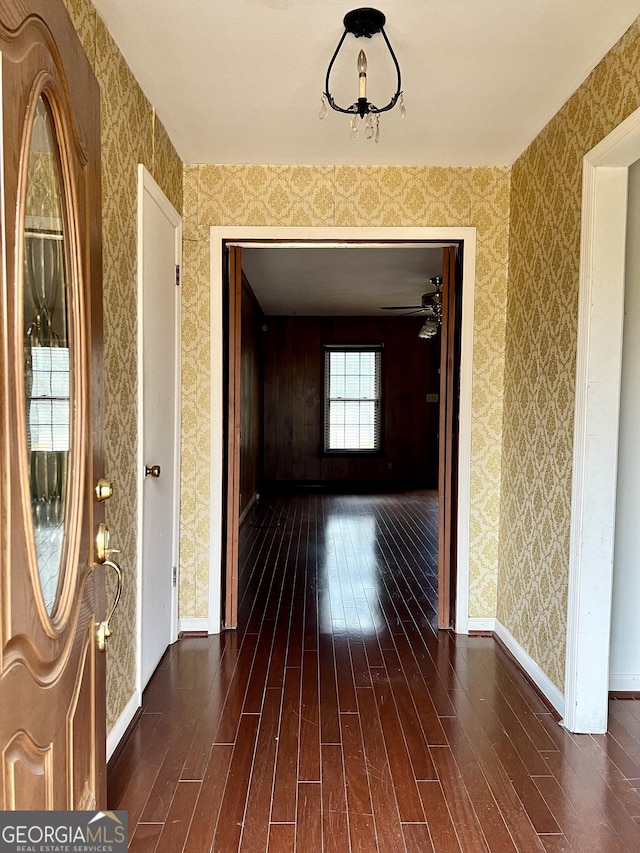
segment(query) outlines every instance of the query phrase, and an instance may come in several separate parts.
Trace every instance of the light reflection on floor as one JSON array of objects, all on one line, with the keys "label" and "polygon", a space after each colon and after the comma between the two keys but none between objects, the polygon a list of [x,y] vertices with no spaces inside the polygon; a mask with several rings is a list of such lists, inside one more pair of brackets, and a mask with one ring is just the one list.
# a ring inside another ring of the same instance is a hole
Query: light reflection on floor
[{"label": "light reflection on floor", "polygon": [[[378,563],[380,553],[377,544],[377,522],[372,513],[337,512],[330,510],[325,519],[325,546],[321,555],[319,582],[319,624],[321,633],[349,632],[370,635],[382,630],[386,623],[380,605],[380,583]],[[352,575],[356,581],[354,590]]]}]

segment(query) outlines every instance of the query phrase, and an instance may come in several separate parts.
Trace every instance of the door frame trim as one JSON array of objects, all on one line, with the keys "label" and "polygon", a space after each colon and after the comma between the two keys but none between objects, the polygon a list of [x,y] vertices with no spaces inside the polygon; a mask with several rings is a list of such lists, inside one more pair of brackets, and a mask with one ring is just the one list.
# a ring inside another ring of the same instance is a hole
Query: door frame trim
[{"label": "door frame trim", "polygon": [[221,577],[222,569],[224,456],[223,399],[224,380],[223,369],[223,248],[225,243],[248,241],[254,244],[261,241],[280,244],[310,241],[327,247],[345,247],[351,242],[375,244],[406,243],[419,241],[460,242],[464,244],[462,278],[462,318],[460,364],[460,390],[457,511],[458,521],[455,632],[467,634],[469,626],[469,556],[470,534],[471,457],[474,307],[477,232],[475,227],[297,227],[275,226],[212,226],[210,230],[211,404],[209,594],[208,633],[218,633],[221,629]]},{"label": "door frame trim", "polygon": [[456,344],[457,307],[460,295],[456,291],[457,268],[464,255],[459,243],[442,249],[442,306],[443,312],[440,338],[438,442],[438,492],[439,496],[438,521],[438,564],[437,569],[438,585],[437,622],[438,628],[448,628],[454,621],[451,604],[452,594],[455,598],[455,582],[452,578],[452,554],[454,549],[457,515],[453,507],[452,495],[457,492],[457,460],[453,459],[454,449],[457,445],[457,413],[459,401],[456,396],[458,386],[457,377],[458,348]]},{"label": "door frame trim", "polygon": [[628,167],[640,158],[640,110],[635,111],[583,158],[582,211],[573,467],[565,676],[565,728],[578,733],[604,733],[607,728],[616,492],[625,278]]},{"label": "door frame trim", "polygon": [[[182,218],[153,177],[143,164],[139,163],[137,169],[137,321],[138,348],[137,379],[138,383],[137,396],[138,417],[137,432],[137,475],[136,482],[137,524],[136,562],[137,566],[136,581],[137,594],[136,611],[136,689],[141,700],[143,690],[142,679],[142,571],[143,549],[142,535],[143,527],[143,474],[145,463],[143,451],[144,440],[144,378],[143,373],[144,341],[143,290],[144,281],[143,256],[143,201],[145,190],[152,197],[175,228],[175,263],[182,268]],[[174,552],[171,557],[178,574],[176,585],[172,587],[170,623],[170,643],[176,642],[178,634],[180,500],[181,420],[181,300],[180,287],[176,287],[175,299],[176,303],[175,322],[175,363],[174,460],[175,482],[173,506],[173,534]]]}]

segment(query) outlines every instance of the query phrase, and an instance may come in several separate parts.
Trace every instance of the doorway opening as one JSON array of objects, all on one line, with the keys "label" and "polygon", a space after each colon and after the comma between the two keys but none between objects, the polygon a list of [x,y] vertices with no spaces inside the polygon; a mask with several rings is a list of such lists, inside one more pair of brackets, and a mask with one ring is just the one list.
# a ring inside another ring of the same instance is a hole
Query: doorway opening
[{"label": "doorway opening", "polygon": [[[361,229],[357,228],[211,228],[211,306],[212,328],[212,483],[212,531],[220,531],[221,537],[212,536],[209,625],[210,632],[219,632],[222,622],[222,579],[219,568],[224,562],[222,544],[225,538],[228,546],[239,519],[239,512],[234,519],[227,511],[226,485],[240,475],[236,461],[240,439],[239,418],[231,419],[231,427],[225,427],[222,413],[241,405],[233,387],[225,401],[225,385],[228,366],[224,346],[224,311],[229,309],[231,338],[241,322],[240,311],[241,263],[232,275],[235,279],[227,305],[223,272],[224,251],[227,245],[254,249],[274,247],[328,249],[400,247],[420,243],[458,246],[464,252],[459,274],[462,297],[458,310],[459,358],[459,427],[457,444],[449,444],[448,452],[454,456],[457,473],[456,487],[451,493],[451,513],[457,524],[457,533],[452,543],[455,571],[452,582],[456,589],[455,606],[450,618],[457,632],[466,633],[468,629],[468,568],[471,407],[473,295],[475,260],[475,228],[419,228]],[[231,544],[231,562],[237,559]],[[231,446],[225,455],[227,437]]]}]

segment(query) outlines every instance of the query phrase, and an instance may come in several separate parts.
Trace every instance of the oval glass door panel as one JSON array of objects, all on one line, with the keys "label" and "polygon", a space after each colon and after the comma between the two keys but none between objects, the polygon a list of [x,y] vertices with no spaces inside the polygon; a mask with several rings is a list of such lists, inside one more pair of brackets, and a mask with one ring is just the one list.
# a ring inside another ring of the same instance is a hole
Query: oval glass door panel
[{"label": "oval glass door panel", "polygon": [[24,228],[24,336],[26,423],[31,509],[40,586],[48,614],[53,616],[61,584],[62,559],[65,534],[70,446],[71,383],[65,250],[64,207],[58,152],[51,112],[42,94],[38,101],[33,124],[28,163]]}]

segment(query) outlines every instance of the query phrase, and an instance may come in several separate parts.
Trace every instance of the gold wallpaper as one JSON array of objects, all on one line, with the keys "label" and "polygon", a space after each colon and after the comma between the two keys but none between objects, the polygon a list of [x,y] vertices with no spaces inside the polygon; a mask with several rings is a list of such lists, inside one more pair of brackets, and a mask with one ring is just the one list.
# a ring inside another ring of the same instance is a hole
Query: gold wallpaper
[{"label": "gold wallpaper", "polygon": [[494,616],[496,610],[502,431],[502,411],[507,275],[510,168],[237,166],[195,165],[185,167],[184,180],[183,404],[180,572],[180,615],[186,617],[207,617],[209,535],[208,517],[210,376],[209,371],[209,227],[213,225],[352,226],[476,226],[478,235],[474,352],[472,451],[472,495],[470,609],[473,616]]},{"label": "gold wallpaper", "polygon": [[571,487],[581,203],[582,157],[640,105],[640,23],[635,23],[518,160],[512,169],[509,284],[507,323],[499,576],[498,617],[559,689],[564,692]]},{"label": "gold wallpaper", "polygon": [[114,482],[114,497],[106,504],[107,520],[115,544],[121,551],[120,557],[125,579],[124,593],[113,621],[113,633],[107,654],[108,728],[118,719],[135,688],[136,634],[136,564],[137,530],[136,523],[137,437],[137,165],[140,161],[147,167],[180,213],[182,209],[182,165],[152,107],[148,102],[90,0],[64,0],[100,84],[101,106],[105,392],[105,475]]}]

